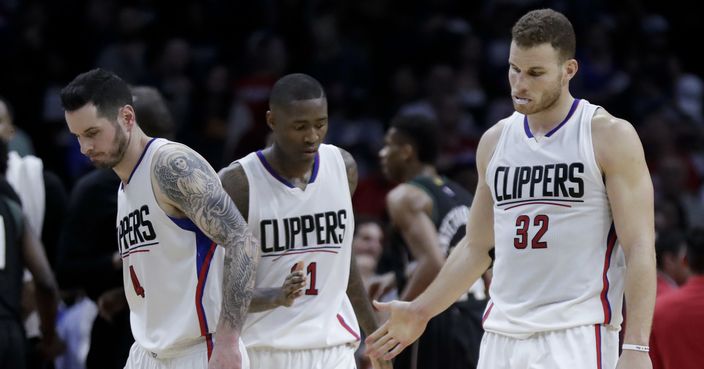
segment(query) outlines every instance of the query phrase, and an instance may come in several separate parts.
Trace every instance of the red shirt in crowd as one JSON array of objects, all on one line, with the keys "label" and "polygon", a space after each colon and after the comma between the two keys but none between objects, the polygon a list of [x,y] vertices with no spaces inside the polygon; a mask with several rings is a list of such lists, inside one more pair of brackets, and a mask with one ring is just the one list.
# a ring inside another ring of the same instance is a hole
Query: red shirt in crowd
[{"label": "red shirt in crowd", "polygon": [[679,289],[658,298],[656,304],[650,343],[650,353],[653,363],[653,369],[704,369],[704,275],[694,275],[688,279],[687,283]]},{"label": "red shirt in crowd", "polygon": [[658,299],[662,296],[669,293],[678,290],[678,285],[674,281],[674,280],[661,271],[658,271],[657,276],[657,286],[656,295]]}]

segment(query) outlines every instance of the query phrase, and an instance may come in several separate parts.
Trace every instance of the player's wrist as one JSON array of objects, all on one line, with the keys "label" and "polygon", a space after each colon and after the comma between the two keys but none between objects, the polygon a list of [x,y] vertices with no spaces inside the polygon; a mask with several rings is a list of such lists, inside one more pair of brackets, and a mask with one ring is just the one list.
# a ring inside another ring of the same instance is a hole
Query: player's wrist
[{"label": "player's wrist", "polygon": [[409,302],[410,308],[414,315],[423,321],[428,322],[433,316],[430,308],[417,299]]},{"label": "player's wrist", "polygon": [[622,349],[624,352],[628,351],[632,352],[649,353],[650,349],[648,345],[633,344],[625,343],[622,345]]}]

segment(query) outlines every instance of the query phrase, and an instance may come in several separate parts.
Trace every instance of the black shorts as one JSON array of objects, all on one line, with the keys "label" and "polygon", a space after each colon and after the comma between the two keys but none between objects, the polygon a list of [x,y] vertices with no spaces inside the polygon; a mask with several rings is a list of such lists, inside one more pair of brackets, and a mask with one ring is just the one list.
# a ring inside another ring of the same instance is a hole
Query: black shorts
[{"label": "black shorts", "polygon": [[10,319],[0,319],[0,368],[16,368],[23,369],[26,367],[25,356],[25,340],[26,340],[23,328],[16,320]]},{"label": "black shorts", "polygon": [[[456,302],[443,312],[429,321],[425,331],[416,343],[406,348],[394,361],[394,368],[399,369],[474,369],[477,365],[480,345],[483,333],[482,322],[482,317],[487,300],[477,301],[471,295],[466,301]],[[412,365],[415,358],[416,366]]]}]

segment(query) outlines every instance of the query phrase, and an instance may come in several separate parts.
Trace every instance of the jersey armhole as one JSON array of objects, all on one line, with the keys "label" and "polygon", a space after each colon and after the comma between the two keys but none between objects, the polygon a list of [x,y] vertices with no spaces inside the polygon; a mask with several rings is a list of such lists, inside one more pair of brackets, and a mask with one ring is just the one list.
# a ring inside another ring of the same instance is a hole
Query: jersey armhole
[{"label": "jersey armhole", "polygon": [[497,154],[502,150],[505,145],[506,138],[508,135],[508,130],[510,127],[513,120],[513,115],[510,117],[505,119],[499,138],[497,141],[493,151],[485,169],[484,178],[485,176],[485,182],[489,177],[490,170],[493,166],[495,161],[498,156]]},{"label": "jersey armhole", "polygon": [[435,224],[439,221],[438,213],[436,204],[437,204],[436,198],[432,192],[426,186],[416,179],[409,180],[407,184],[411,185],[421,190],[429,196],[432,202],[431,221]]},{"label": "jersey armhole", "polygon": [[583,133],[587,142],[584,147],[584,155],[588,162],[589,169],[593,177],[600,183],[604,184],[605,180],[604,175],[600,168],[596,159],[596,152],[593,141],[593,120],[595,115],[599,109],[603,107],[595,105],[593,110],[590,115],[589,119],[585,120],[587,126],[583,128]]}]

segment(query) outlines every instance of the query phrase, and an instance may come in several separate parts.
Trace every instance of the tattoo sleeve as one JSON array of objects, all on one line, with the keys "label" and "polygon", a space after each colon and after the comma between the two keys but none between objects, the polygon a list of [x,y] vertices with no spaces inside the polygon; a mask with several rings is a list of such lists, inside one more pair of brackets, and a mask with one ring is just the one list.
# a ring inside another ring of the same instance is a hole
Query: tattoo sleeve
[{"label": "tattoo sleeve", "polygon": [[187,147],[179,145],[166,145],[158,152],[154,162],[154,175],[161,191],[172,201],[212,240],[225,248],[223,294],[221,314],[218,329],[223,328],[240,333],[249,305],[255,280],[255,273],[259,258],[259,248],[246,223],[234,204],[223,188],[215,172],[204,159]]}]

